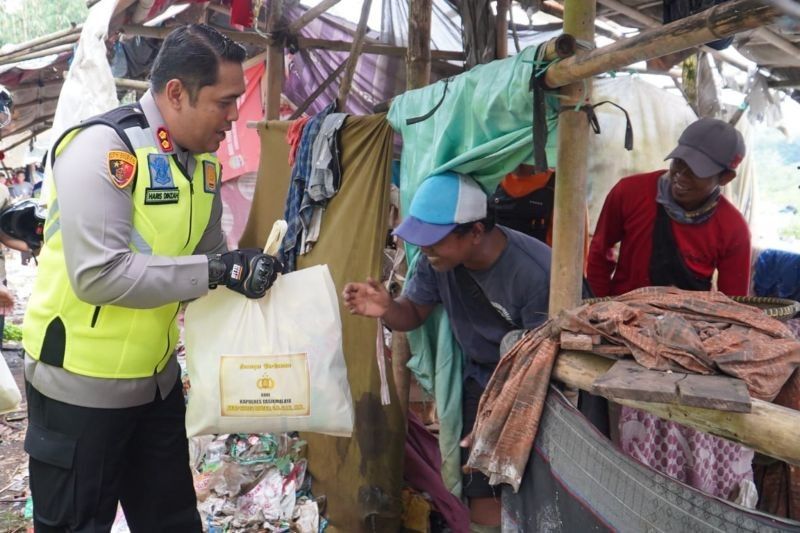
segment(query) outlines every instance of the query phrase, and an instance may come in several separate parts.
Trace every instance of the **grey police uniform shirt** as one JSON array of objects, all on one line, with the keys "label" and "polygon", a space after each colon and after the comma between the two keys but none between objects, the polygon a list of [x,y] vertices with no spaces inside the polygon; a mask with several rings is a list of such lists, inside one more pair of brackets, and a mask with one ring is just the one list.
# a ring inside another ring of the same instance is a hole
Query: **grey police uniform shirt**
[{"label": "grey police uniform shirt", "polygon": [[[112,150],[129,151],[111,127],[96,124],[79,132],[57,157],[53,172],[59,207],[64,253],[70,283],[80,299],[96,305],[114,305],[133,308],[151,308],[174,302],[196,299],[208,293],[208,266],[206,254],[226,252],[226,242],[221,228],[222,204],[218,194],[214,199],[208,225],[193,255],[172,257],[134,253],[130,248],[133,209],[131,185],[121,189],[111,182],[107,164],[107,153]],[[122,408],[145,404],[154,400],[157,391],[164,399],[176,384],[180,370],[174,354],[161,372],[151,377],[131,379],[101,379],[78,375],[37,361],[25,354],[25,378],[41,393],[56,400],[87,407]],[[167,128],[149,90],[139,101],[149,125],[154,145],[158,145],[155,135],[159,127]],[[195,164],[190,154],[175,147],[175,153],[191,177]]]},{"label": "grey police uniform shirt", "polygon": [[[490,268],[480,271],[468,270],[497,311],[518,328],[531,329],[541,325],[548,317],[551,250],[547,245],[530,236],[502,226],[496,226],[507,236],[507,245],[497,260]],[[499,348],[502,338],[507,331],[494,324],[487,324],[479,319],[480,314],[474,311],[476,303],[463,295],[460,290],[453,271],[443,272],[435,271],[423,253],[417,262],[413,276],[405,285],[403,293],[409,300],[420,305],[435,305],[441,303],[446,310],[453,333],[462,349],[464,357],[464,379],[473,378],[484,388],[499,360]]]}]

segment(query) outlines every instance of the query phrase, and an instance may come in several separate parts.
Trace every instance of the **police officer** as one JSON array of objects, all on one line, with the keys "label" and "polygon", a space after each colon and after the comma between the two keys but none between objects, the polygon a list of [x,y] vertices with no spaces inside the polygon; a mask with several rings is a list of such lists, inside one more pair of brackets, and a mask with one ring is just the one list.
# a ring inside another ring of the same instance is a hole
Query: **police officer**
[{"label": "police officer", "polygon": [[182,303],[204,295],[210,289],[222,284],[249,297],[263,297],[281,266],[260,250],[227,251],[221,228],[220,165],[214,154],[238,115],[236,101],[245,91],[243,72],[244,49],[206,25],[178,27],[166,39],[152,67],[150,89],[137,104],[122,107],[85,122],[63,134],[52,149],[53,169],[39,270],[24,322],[25,370],[29,425],[24,446],[29,455],[35,531],[109,531],[120,501],[132,532],[201,531],[190,469],[184,422],[185,406],[174,349],[178,338],[177,318]]}]

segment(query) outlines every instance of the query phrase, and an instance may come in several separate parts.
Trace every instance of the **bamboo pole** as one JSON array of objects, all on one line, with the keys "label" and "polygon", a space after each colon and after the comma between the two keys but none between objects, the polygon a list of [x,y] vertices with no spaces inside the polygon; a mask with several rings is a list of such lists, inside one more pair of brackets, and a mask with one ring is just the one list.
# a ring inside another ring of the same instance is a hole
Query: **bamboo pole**
[{"label": "bamboo pole", "polygon": [[114,78],[115,85],[120,88],[131,89],[139,91],[147,91],[150,87],[148,82],[139,80],[128,79],[124,78]]},{"label": "bamboo pole", "polygon": [[337,99],[339,111],[344,112],[347,96],[350,90],[356,67],[363,47],[367,26],[367,22],[372,0],[364,0],[357,29],[356,35],[352,44],[344,73],[344,76],[340,85]]},{"label": "bamboo pole", "polygon": [[554,65],[547,70],[545,77],[546,84],[553,89],[637,62],[686,49],[766,24],[778,15],[779,11],[774,7],[762,4],[760,0],[733,0],[730,2],[717,5],[705,11],[660,27],[644,31],[635,36],[592,51],[586,54],[566,59]]},{"label": "bamboo pole", "polygon": [[[266,120],[279,120],[281,99],[284,77],[284,63],[283,44],[278,42],[273,38],[268,45],[266,60],[266,81],[263,88],[264,113]],[[269,14],[267,22],[267,32],[273,36],[280,24],[283,0],[271,0],[269,7]]]},{"label": "bamboo pole", "polygon": [[59,45],[69,44],[73,44],[79,40],[81,34],[72,34],[46,43],[33,46],[16,52],[0,54],[0,61],[14,60],[19,57],[27,55],[31,53],[49,49]]},{"label": "bamboo pole", "polygon": [[[648,16],[618,0],[598,0],[598,3],[643,24],[647,27],[654,28],[662,26],[661,22]],[[716,60],[725,62],[743,71],[747,72],[749,68],[745,63],[730,57],[725,56],[719,51],[703,44],[700,49],[712,55]]]},{"label": "bamboo pole", "polygon": [[332,7],[340,2],[340,0],[324,0],[317,5],[311,8],[289,25],[289,32],[294,34]]},{"label": "bamboo pole", "polygon": [[410,13],[408,19],[408,46],[406,58],[406,89],[410,90],[426,86],[430,83],[431,63],[431,34],[432,0],[411,0]]},{"label": "bamboo pole", "polygon": [[333,81],[337,79],[344,69],[347,63],[346,61],[343,61],[302,103],[297,108],[290,117],[290,120],[294,120],[300,117],[308,108],[324,91]]},{"label": "bamboo pole", "polygon": [[[560,94],[562,107],[558,120],[558,150],[554,214],[549,311],[552,317],[564,309],[572,308],[580,304],[582,295],[582,272],[585,232],[584,217],[586,197],[586,177],[588,162],[588,145],[589,127],[586,114],[575,107],[590,101],[591,78],[582,83],[576,82],[561,88]],[[564,33],[584,42],[594,42],[595,0],[566,0],[564,14]],[[567,61],[581,56],[577,55],[561,61]]]},{"label": "bamboo pole", "polygon": [[20,56],[16,56],[11,59],[0,59],[0,66],[4,65],[11,64],[56,54],[72,50],[74,45],[72,44],[66,44],[35,52],[34,52]]},{"label": "bamboo pole", "polygon": [[495,30],[496,42],[496,59],[502,59],[508,57],[508,22],[507,18],[510,6],[510,0],[497,0],[496,5]]},{"label": "bamboo pole", "polygon": [[[800,464],[800,412],[753,398],[751,413],[737,413],[670,404],[666,404],[614,399],[618,403],[646,411],[656,415],[747,446],[763,454],[796,465]],[[591,392],[594,380],[601,376],[613,365],[614,361],[593,354],[565,351],[561,351],[557,359],[553,371],[553,377],[569,386]]]},{"label": "bamboo pole", "polygon": [[77,25],[77,26],[49,34],[21,43],[7,49],[4,53],[4,55],[11,55],[30,48],[48,43],[73,34],[79,34],[82,29],[83,25]]}]

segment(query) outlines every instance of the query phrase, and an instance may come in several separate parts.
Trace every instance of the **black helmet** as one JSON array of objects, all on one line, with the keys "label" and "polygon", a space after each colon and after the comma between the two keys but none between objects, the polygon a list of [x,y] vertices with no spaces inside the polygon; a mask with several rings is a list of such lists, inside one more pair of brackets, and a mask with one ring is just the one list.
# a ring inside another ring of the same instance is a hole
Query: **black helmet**
[{"label": "black helmet", "polygon": [[0,213],[0,231],[12,237],[23,241],[33,250],[37,250],[42,247],[44,226],[46,215],[45,208],[39,204],[37,200],[27,199],[9,206]]}]

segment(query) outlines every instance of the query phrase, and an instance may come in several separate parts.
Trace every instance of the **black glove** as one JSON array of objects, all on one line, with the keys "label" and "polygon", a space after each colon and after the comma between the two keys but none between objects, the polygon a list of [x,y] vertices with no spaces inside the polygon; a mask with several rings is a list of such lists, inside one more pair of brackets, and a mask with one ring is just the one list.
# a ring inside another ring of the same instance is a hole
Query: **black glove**
[{"label": "black glove", "polygon": [[282,264],[277,258],[264,254],[261,249],[240,249],[209,257],[209,288],[215,288],[219,284],[224,284],[229,288],[244,295],[249,298],[259,298],[264,296],[282,270]]}]

